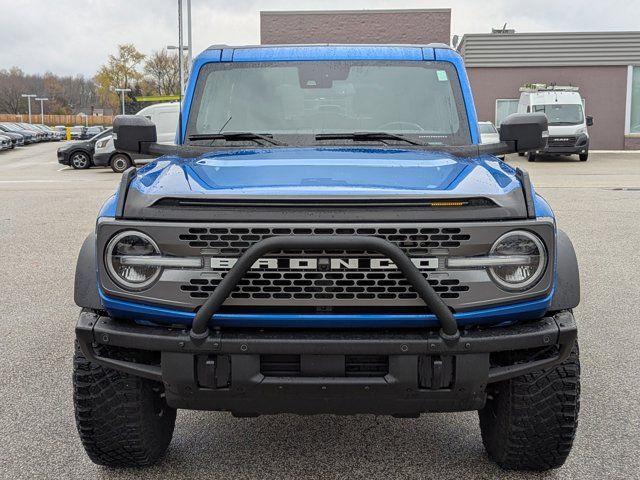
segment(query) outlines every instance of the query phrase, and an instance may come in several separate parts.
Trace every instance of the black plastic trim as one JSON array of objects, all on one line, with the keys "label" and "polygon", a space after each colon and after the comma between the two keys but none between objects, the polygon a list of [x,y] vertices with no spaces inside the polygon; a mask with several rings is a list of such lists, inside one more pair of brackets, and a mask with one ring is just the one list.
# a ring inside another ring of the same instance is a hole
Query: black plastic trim
[{"label": "black plastic trim", "polygon": [[85,240],[80,250],[76,266],[74,289],[74,300],[77,305],[83,308],[89,308],[98,310],[102,308],[99,295],[97,277],[98,273],[96,251],[96,236],[93,232]]},{"label": "black plastic trim", "polygon": [[117,202],[115,216],[116,219],[120,219],[124,218],[125,206],[127,198],[130,185],[137,172],[136,166],[132,166],[132,167],[123,172],[121,180],[119,185]]},{"label": "black plastic trim", "polygon": [[572,242],[566,233],[558,228],[557,233],[556,249],[557,261],[557,280],[556,289],[550,307],[550,311],[558,311],[577,307],[580,302],[580,283],[579,268],[576,254]]},{"label": "black plastic trim", "polygon": [[522,187],[522,191],[524,196],[524,200],[526,207],[527,214],[527,218],[534,219],[536,218],[534,201],[533,194],[533,189],[528,172],[525,171],[517,167],[516,172],[516,176],[520,182]]}]

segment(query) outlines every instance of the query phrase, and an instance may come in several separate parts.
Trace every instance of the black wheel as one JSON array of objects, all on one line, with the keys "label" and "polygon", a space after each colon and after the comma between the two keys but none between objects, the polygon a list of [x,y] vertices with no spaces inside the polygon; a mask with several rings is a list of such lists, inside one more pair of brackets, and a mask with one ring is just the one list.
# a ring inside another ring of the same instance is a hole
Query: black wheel
[{"label": "black wheel", "polygon": [[122,173],[132,166],[132,162],[130,158],[123,154],[117,154],[112,157],[110,164],[112,169],[116,173]]},{"label": "black wheel", "polygon": [[75,169],[88,169],[91,165],[90,156],[85,152],[77,151],[79,152],[74,152],[71,156],[70,161],[70,165]]},{"label": "black wheel", "polygon": [[525,153],[523,152],[518,152],[518,156],[523,157],[525,156]]},{"label": "black wheel", "polygon": [[[491,385],[488,390],[490,397],[485,407],[479,411],[480,425],[483,442],[489,457],[505,469],[542,471],[562,466],[571,450],[578,423],[578,417],[580,402],[580,368],[577,341],[570,355],[565,362],[551,369],[535,372]],[[511,357],[510,363],[520,359]]]},{"label": "black wheel", "polygon": [[[75,415],[77,427],[81,441],[90,459],[96,464],[115,467],[140,467],[154,464],[163,456],[171,440],[175,424],[176,410],[167,406],[164,397],[163,384],[109,369],[88,361],[84,356],[76,342],[73,379]],[[146,361],[139,352],[122,353],[100,347],[99,354],[141,362]]]},{"label": "black wheel", "polygon": [[587,153],[581,154],[579,154],[579,160],[582,161],[587,161],[588,159],[588,151]]},{"label": "black wheel", "polygon": [[533,152],[528,152],[528,161],[531,162],[535,162],[536,160],[536,154]]}]

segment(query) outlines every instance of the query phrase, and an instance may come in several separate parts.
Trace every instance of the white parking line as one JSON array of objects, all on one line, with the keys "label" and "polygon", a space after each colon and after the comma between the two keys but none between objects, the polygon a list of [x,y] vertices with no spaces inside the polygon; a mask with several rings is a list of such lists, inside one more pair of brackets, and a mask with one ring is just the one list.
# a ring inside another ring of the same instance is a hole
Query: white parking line
[{"label": "white parking line", "polygon": [[65,166],[57,170],[58,172],[66,170],[68,170],[71,168],[67,166]]}]

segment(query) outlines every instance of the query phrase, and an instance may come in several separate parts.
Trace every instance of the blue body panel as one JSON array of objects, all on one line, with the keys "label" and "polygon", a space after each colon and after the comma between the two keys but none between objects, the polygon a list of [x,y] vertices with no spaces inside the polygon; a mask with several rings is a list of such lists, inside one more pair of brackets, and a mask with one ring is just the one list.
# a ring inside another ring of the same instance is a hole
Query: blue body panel
[{"label": "blue body panel", "polygon": [[[189,195],[215,194],[224,196],[243,195],[293,195],[298,196],[367,195],[450,195],[469,196],[490,194],[495,197],[521,187],[512,167],[490,155],[464,159],[444,152],[396,148],[309,147],[305,148],[258,148],[216,151],[195,158],[163,157],[141,168],[130,186],[144,194]],[[318,45],[314,46],[252,47],[209,49],[195,59],[183,102],[181,122],[175,143],[183,144],[191,102],[201,69],[205,64],[217,62],[251,62],[344,60],[447,61],[457,69],[473,144],[480,143],[476,113],[469,82],[461,57],[451,49],[414,46]],[[438,327],[437,319],[431,314],[312,315],[284,314],[217,314],[211,320],[211,325],[246,327],[321,327],[325,328]],[[555,289],[554,280],[554,290],[546,297],[520,303],[457,313],[455,317],[460,326],[475,324],[502,324],[540,317],[546,313]],[[102,303],[110,315],[134,319],[140,322],[190,325],[195,315],[191,312],[137,303],[107,297],[100,291]],[[534,198],[536,216],[553,218],[553,213],[545,200],[535,193]],[[117,193],[104,203],[99,217],[115,217]]]},{"label": "blue body panel", "polygon": [[212,152],[196,158],[163,157],[143,167],[130,185],[144,194],[181,195],[215,194],[226,195],[341,195],[422,195],[426,194],[459,195],[498,195],[505,194],[520,186],[511,166],[491,156],[462,158],[443,152],[400,149],[362,148],[282,148],[278,149],[248,149]]},{"label": "blue body panel", "polygon": [[[225,314],[215,314],[210,322],[211,326],[231,327],[312,328],[424,328],[439,327],[439,322],[433,314]],[[554,292],[548,296],[530,301],[458,313],[454,315],[459,326],[486,324],[503,324],[542,317],[547,310]],[[174,324],[191,325],[196,313],[131,302],[108,297],[100,290],[101,301],[111,316],[131,318],[137,321],[164,324]]]}]

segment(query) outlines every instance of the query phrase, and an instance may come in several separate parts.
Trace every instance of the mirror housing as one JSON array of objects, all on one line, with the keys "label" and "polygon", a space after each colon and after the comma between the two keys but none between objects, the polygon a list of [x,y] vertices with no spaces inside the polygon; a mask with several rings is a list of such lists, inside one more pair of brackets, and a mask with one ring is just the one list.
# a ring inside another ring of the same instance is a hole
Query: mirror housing
[{"label": "mirror housing", "polygon": [[157,134],[155,124],[149,119],[143,116],[133,115],[120,115],[115,117],[113,124],[113,133],[114,145],[117,150],[135,154],[149,154],[149,147],[157,142]]},{"label": "mirror housing", "polygon": [[594,122],[593,116],[588,116],[590,115],[586,116],[586,125],[589,126],[593,126]]},{"label": "mirror housing", "polygon": [[546,145],[548,134],[548,121],[545,113],[515,113],[506,117],[500,126],[500,141],[506,143],[510,152],[524,152],[541,149]]}]

